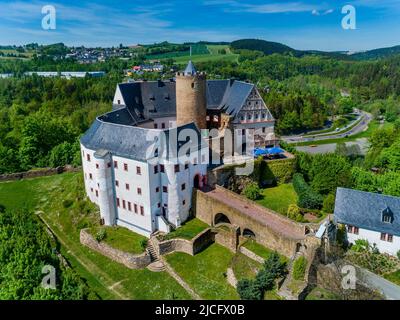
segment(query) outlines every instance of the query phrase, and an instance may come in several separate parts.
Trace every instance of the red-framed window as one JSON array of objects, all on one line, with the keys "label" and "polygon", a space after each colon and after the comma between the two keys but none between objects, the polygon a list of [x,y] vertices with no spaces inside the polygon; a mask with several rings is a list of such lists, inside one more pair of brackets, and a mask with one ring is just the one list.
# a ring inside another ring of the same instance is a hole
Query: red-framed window
[{"label": "red-framed window", "polygon": [[138,208],[137,204],[134,204],[134,211],[137,215],[138,212]]},{"label": "red-framed window", "polygon": [[92,173],[89,173],[89,177],[91,181],[93,178]]},{"label": "red-framed window", "polygon": [[112,167],[111,166],[111,162],[108,162],[107,165],[108,168]]},{"label": "red-framed window", "polygon": [[130,190],[130,186],[127,182],[126,184],[125,187],[126,185],[126,190]]},{"label": "red-framed window", "polygon": [[126,209],[126,202],[124,199],[122,202],[123,209]]},{"label": "red-framed window", "polygon": [[99,195],[98,190],[95,190],[96,197],[100,196]]},{"label": "red-framed window", "polygon": [[114,160],[114,168],[116,168],[117,170],[118,166],[118,161]]},{"label": "red-framed window", "polygon": [[128,210],[131,211],[132,211],[131,202],[128,201]]},{"label": "red-framed window", "polygon": [[141,167],[137,166],[136,169],[136,173],[137,175],[141,175]]},{"label": "red-framed window", "polygon": [[117,180],[115,180],[115,183],[116,187],[119,187],[119,181]]},{"label": "red-framed window", "polygon": [[91,158],[89,154],[87,154],[87,161],[90,162],[91,160]]},{"label": "red-framed window", "polygon": [[128,171],[128,164],[124,163],[124,171]]},{"label": "red-framed window", "polygon": [[137,188],[137,193],[138,195],[142,195],[142,190],[139,186],[139,188]]},{"label": "red-framed window", "polygon": [[117,198],[116,197],[117,207],[120,207],[120,200],[121,199]]},{"label": "red-framed window", "polygon": [[96,169],[99,169],[99,165],[100,164],[96,163]]},{"label": "red-framed window", "polygon": [[144,207],[142,206],[140,206],[140,213],[143,217],[144,215]]}]

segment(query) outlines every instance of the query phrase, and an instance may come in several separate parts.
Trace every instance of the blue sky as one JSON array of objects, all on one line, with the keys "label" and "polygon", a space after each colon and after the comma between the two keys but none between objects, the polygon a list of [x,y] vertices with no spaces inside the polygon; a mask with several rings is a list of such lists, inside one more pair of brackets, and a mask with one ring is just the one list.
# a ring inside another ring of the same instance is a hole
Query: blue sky
[{"label": "blue sky", "polygon": [[[123,44],[152,43],[162,41],[180,42],[205,40],[210,41],[230,41],[243,38],[257,38],[284,43],[297,49],[339,50],[356,51],[396,45],[400,45],[400,0],[356,0],[352,1],[334,0],[319,1],[314,0],[137,0],[69,1],[65,0],[49,1],[8,1],[0,0],[0,44],[22,44],[33,42],[44,44],[63,42],[69,45],[108,46]],[[344,16],[341,11],[345,4],[351,4],[356,8],[357,30],[343,30],[340,22]],[[42,30],[41,23],[43,16],[41,10],[44,5],[53,5],[56,9],[56,30]]]}]

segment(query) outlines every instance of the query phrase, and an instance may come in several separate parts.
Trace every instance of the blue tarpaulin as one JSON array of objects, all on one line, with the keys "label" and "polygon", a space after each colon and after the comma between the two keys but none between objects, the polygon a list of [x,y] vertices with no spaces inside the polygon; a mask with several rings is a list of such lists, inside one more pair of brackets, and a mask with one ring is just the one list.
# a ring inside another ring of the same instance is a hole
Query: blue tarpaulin
[{"label": "blue tarpaulin", "polygon": [[279,154],[284,153],[284,150],[278,147],[275,147],[267,149],[267,153],[270,154],[274,155],[275,154]]},{"label": "blue tarpaulin", "polygon": [[254,156],[260,156],[268,154],[267,150],[262,148],[257,148],[255,149],[254,150]]}]

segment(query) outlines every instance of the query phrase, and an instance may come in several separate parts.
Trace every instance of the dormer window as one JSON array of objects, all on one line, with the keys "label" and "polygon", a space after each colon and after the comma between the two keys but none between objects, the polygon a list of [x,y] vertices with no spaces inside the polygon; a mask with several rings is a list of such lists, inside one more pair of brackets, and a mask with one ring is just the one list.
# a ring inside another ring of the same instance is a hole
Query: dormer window
[{"label": "dormer window", "polygon": [[392,223],[393,221],[393,213],[389,207],[385,208],[382,212],[382,222],[385,223]]}]

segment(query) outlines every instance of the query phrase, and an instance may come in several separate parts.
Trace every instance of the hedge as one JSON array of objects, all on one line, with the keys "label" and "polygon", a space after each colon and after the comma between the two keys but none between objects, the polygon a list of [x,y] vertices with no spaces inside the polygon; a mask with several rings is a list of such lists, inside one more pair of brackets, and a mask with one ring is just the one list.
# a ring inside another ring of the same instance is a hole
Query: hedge
[{"label": "hedge", "polygon": [[296,163],[295,159],[288,159],[272,161],[265,161],[261,158],[254,161],[254,171],[251,177],[261,185],[271,184],[275,182],[279,184],[286,183],[290,182],[295,171]]},{"label": "hedge", "polygon": [[295,190],[299,197],[298,201],[298,205],[303,208],[312,209],[320,209],[322,205],[323,200],[322,196],[312,190],[312,188],[306,183],[302,174],[296,173],[293,177],[293,186]]}]

